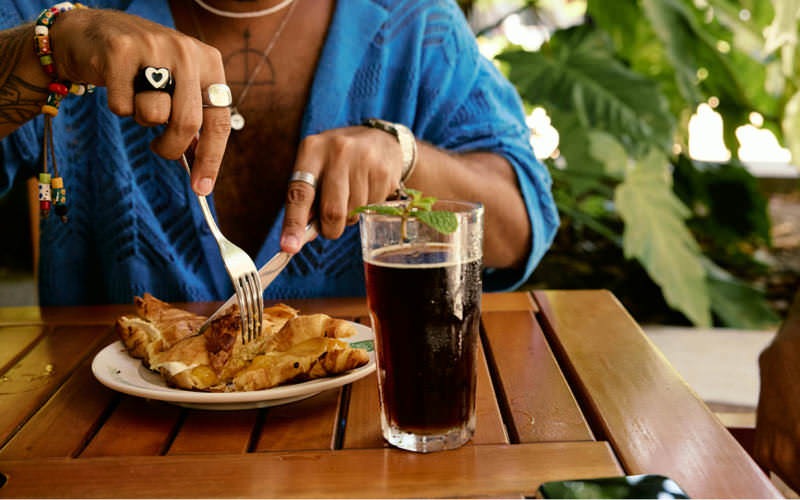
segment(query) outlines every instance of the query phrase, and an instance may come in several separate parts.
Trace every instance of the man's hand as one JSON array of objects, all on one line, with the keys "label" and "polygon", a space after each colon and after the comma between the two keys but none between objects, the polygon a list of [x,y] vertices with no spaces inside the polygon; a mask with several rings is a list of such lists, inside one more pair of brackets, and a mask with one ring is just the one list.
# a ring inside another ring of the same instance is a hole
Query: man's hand
[{"label": "man's hand", "polygon": [[[218,50],[193,38],[139,17],[112,10],[90,9],[77,9],[61,14],[50,30],[57,73],[61,78],[107,87],[109,109],[119,116],[132,116],[143,126],[166,125],[164,132],[151,143],[152,150],[164,158],[177,159],[187,149],[199,132],[192,171],[192,187],[199,194],[210,194],[216,180],[230,131],[229,108],[203,107],[203,93],[210,84],[226,82],[223,61]],[[174,80],[174,93],[152,90],[134,93],[134,79],[139,71],[148,66],[169,69]]]},{"label": "man's hand", "polygon": [[303,233],[313,214],[318,214],[320,231],[325,238],[334,239],[341,236],[346,226],[357,221],[348,217],[349,212],[359,206],[383,201],[397,189],[402,171],[402,157],[398,140],[385,132],[361,126],[352,126],[328,131],[308,137],[301,142],[295,165],[295,172],[303,172],[313,175],[317,183],[316,189],[306,182],[291,181],[288,190],[281,242],[281,249],[293,254],[300,250]]}]

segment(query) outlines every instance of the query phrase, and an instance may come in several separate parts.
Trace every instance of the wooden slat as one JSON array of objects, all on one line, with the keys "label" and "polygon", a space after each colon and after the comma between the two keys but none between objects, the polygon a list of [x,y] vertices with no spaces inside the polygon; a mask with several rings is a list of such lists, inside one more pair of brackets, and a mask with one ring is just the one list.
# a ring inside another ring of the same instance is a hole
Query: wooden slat
[{"label": "wooden slat", "polygon": [[476,412],[476,430],[471,442],[475,444],[509,444],[509,437],[500,410],[492,382],[487,360],[482,345],[479,345],[479,354],[477,362]]},{"label": "wooden slat", "polygon": [[511,416],[510,429],[513,438],[522,442],[567,441],[593,440],[593,435],[571,391],[558,366],[539,325],[530,311],[506,311],[502,312],[487,312],[483,314],[484,331],[495,367],[502,397],[504,397]]},{"label": "wooden slat", "polygon": [[6,497],[75,497],[86,498],[109,497],[120,498],[153,497],[159,498],[270,497],[354,498],[425,497],[506,497],[532,495],[541,482],[574,477],[614,476],[622,473],[606,443],[578,442],[574,443],[542,443],[510,446],[504,445],[469,446],[448,452],[417,454],[391,449],[346,450],[330,452],[271,452],[240,455],[144,457],[50,460],[0,461],[0,472],[6,475],[8,482],[0,491]]},{"label": "wooden slat", "polygon": [[0,378],[0,425],[0,443],[4,442],[11,436],[12,432],[47,400],[67,378],[74,369],[78,365],[90,354],[104,337],[107,330],[102,328],[78,327],[60,327],[48,332],[44,337]]},{"label": "wooden slat", "polygon": [[22,307],[0,307],[0,325],[40,324],[42,321],[40,308],[36,306],[24,306]]},{"label": "wooden slat", "polygon": [[117,393],[101,385],[91,373],[91,363],[95,353],[111,341],[110,335],[107,341],[99,343],[86,359],[76,369],[65,383],[41,409],[32,416],[29,420],[0,451],[0,458],[67,457],[73,456],[82,449],[86,441],[93,433],[108,409],[118,397]]},{"label": "wooden slat", "polygon": [[529,294],[518,292],[508,292],[506,293],[486,293],[482,295],[482,302],[481,306],[482,312],[511,311],[538,311],[538,307]]},{"label": "wooden slat", "polygon": [[234,454],[247,452],[257,421],[259,412],[254,410],[223,411],[207,410],[192,410],[187,413],[178,432],[167,453],[171,455],[188,454]]},{"label": "wooden slat", "polygon": [[356,448],[378,448],[386,446],[381,435],[379,411],[380,411],[376,371],[374,373],[351,384],[347,418],[347,424],[343,441],[343,448],[347,449]]},{"label": "wooden slat", "polygon": [[6,369],[11,367],[7,366],[18,357],[22,352],[31,347],[36,340],[44,331],[43,326],[0,326],[0,377]]},{"label": "wooden slat", "polygon": [[606,291],[549,291],[535,293],[547,332],[562,361],[564,369],[569,371],[588,411],[592,413],[590,419],[610,441],[627,473],[660,473],[672,477],[694,498],[776,498],[780,494],[742,448],[679,376],[612,294]]},{"label": "wooden slat", "polygon": [[[347,417],[347,429],[345,433],[343,448],[378,448],[386,445],[383,440],[380,428],[379,404],[377,384],[377,377],[374,375],[352,383],[349,410]],[[508,436],[497,403],[483,350],[479,346],[478,369],[478,378],[476,391],[476,431],[471,444],[501,444],[508,443]]]},{"label": "wooden slat", "polygon": [[266,414],[258,441],[255,447],[255,451],[276,450],[324,450],[332,448],[338,419],[341,389],[332,389],[307,399],[266,409]]},{"label": "wooden slat", "polygon": [[165,452],[169,447],[173,433],[179,421],[182,410],[173,405],[155,401],[146,401],[136,397],[123,396],[119,404],[96,435],[89,443],[79,457],[130,456],[153,456]]}]

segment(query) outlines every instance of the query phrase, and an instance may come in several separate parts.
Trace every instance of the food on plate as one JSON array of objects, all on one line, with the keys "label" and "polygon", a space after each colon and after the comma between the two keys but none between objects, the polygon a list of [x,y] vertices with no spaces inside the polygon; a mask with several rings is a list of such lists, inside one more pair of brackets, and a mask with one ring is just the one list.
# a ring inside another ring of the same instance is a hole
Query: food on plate
[{"label": "food on plate", "polygon": [[288,383],[297,382],[342,373],[369,363],[369,357],[365,350],[352,347],[342,339],[354,335],[355,329],[352,323],[323,314],[300,315],[298,310],[284,304],[279,304],[265,308],[262,330],[254,340],[243,344],[241,340],[241,319],[236,306],[214,320],[202,334],[195,335],[207,317],[177,308],[146,293],[134,300],[136,316],[122,316],[115,322],[115,329],[130,355],[140,359],[146,367],[161,374],[168,384],[177,388],[217,392],[245,391],[265,389]]}]

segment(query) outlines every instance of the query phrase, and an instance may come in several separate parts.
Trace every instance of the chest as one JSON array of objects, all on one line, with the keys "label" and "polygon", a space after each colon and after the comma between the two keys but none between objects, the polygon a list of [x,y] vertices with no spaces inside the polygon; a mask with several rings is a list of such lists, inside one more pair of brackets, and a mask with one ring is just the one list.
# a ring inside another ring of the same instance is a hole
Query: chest
[{"label": "chest", "polygon": [[234,20],[211,18],[199,11],[185,11],[187,2],[176,2],[182,10],[174,13],[178,29],[193,35],[219,50],[224,62],[227,81],[233,93],[234,113],[241,116],[244,126],[239,130],[232,130],[214,193],[214,198],[221,228],[232,239],[252,254],[258,250],[284,203],[289,177],[294,168],[294,162],[300,139],[300,128],[319,59],[333,12],[334,0],[296,0],[291,9],[258,20]]}]

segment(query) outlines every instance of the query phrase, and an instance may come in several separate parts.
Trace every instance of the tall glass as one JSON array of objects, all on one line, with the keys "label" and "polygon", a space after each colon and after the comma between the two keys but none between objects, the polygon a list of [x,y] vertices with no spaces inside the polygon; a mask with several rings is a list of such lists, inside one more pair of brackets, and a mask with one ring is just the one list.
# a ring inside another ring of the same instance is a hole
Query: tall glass
[{"label": "tall glass", "polygon": [[369,212],[361,214],[361,239],[365,269],[368,305],[376,341],[382,432],[388,443],[403,449],[420,452],[428,452],[457,448],[470,440],[475,428],[476,358],[480,318],[483,221],[483,208],[481,204],[439,200],[433,209],[454,212],[458,220],[458,228],[453,234],[442,234],[412,217],[407,220],[405,231],[401,231],[402,217]]}]

